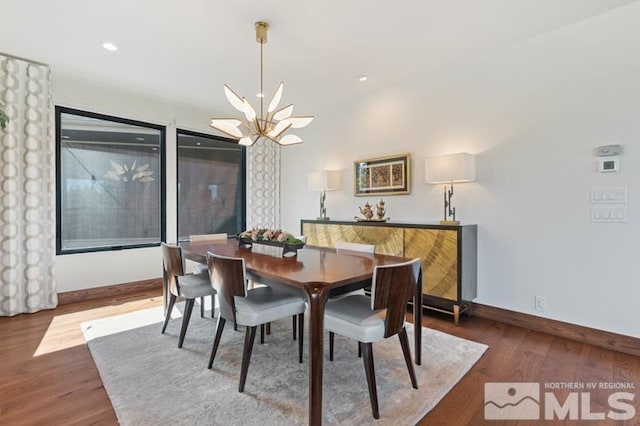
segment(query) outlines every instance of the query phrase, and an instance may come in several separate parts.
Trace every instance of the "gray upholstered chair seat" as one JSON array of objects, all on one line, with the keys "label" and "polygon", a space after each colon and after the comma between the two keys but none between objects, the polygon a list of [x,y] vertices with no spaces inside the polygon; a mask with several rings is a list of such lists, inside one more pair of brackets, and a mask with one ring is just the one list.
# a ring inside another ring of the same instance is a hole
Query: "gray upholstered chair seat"
[{"label": "gray upholstered chair seat", "polygon": [[386,313],[386,309],[376,310],[371,310],[371,297],[363,295],[351,295],[346,297],[329,301],[326,306],[325,313],[325,329],[332,332],[354,339],[360,342],[367,343],[377,341],[384,338],[385,328],[384,320]]},{"label": "gray upholstered chair seat", "polygon": [[193,274],[198,275],[196,274],[206,273],[208,276],[208,266],[205,264],[201,264],[200,263],[193,265],[193,269],[192,267]]},{"label": "gray upholstered chair seat", "polygon": [[209,278],[208,269],[204,272],[199,274],[191,274],[177,277],[179,292],[179,296],[187,298],[195,298],[207,296],[212,294],[212,291],[215,295],[215,291],[211,286]]},{"label": "gray upholstered chair seat", "polygon": [[238,324],[249,326],[253,326],[275,321],[284,317],[304,313],[305,309],[305,305],[304,301],[300,296],[290,295],[286,293],[275,290],[270,287],[259,287],[247,291],[247,297],[235,297],[236,313],[236,320]]}]

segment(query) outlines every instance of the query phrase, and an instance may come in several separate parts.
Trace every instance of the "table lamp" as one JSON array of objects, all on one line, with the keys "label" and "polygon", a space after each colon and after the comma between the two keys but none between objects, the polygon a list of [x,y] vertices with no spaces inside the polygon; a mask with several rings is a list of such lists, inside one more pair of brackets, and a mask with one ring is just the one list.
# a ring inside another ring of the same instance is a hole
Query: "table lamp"
[{"label": "table lamp", "polygon": [[[444,190],[444,219],[440,221],[440,224],[447,225],[459,225],[459,221],[456,220],[456,209],[452,204],[452,197],[454,193],[454,183],[471,182],[475,180],[475,157],[467,153],[458,153],[454,154],[432,157],[425,158],[425,183],[438,184],[445,183]],[[450,186],[447,190],[447,182]]]},{"label": "table lamp", "polygon": [[324,170],[322,171],[312,172],[308,174],[308,189],[311,191],[320,191],[320,214],[317,220],[329,220],[326,214],[326,208],[325,204],[326,196],[326,191],[331,191],[339,189],[341,186],[341,172],[339,171]]}]

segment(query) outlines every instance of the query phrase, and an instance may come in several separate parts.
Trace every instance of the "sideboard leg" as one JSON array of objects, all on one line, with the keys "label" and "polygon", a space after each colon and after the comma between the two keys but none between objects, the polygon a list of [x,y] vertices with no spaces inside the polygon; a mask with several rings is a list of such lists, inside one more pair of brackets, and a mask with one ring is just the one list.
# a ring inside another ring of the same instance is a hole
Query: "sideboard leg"
[{"label": "sideboard leg", "polygon": [[460,310],[460,306],[456,304],[454,304],[453,307],[454,321],[455,325],[458,325],[459,323]]}]

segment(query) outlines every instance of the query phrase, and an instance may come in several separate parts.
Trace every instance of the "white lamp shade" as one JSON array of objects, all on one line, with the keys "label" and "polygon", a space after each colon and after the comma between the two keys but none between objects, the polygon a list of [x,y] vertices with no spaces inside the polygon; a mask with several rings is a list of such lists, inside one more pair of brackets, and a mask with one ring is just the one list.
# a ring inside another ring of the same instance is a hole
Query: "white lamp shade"
[{"label": "white lamp shade", "polygon": [[312,172],[308,174],[308,189],[311,191],[327,191],[336,190],[341,187],[341,171],[334,171],[326,170],[322,171]]},{"label": "white lamp shade", "polygon": [[475,180],[475,158],[472,154],[464,153],[457,153],[448,155],[433,157],[429,157],[425,159],[425,182],[433,184],[448,183],[470,182]]}]

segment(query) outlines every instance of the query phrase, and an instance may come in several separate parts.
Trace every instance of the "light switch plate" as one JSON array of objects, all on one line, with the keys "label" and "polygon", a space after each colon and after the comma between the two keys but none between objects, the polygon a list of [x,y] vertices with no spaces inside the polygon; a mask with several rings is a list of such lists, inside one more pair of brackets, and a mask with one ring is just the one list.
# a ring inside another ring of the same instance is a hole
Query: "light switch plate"
[{"label": "light switch plate", "polygon": [[591,221],[600,223],[604,222],[609,223],[624,223],[628,222],[628,211],[627,207],[591,207]]},{"label": "light switch plate", "polygon": [[591,203],[596,204],[627,204],[627,187],[603,187],[595,188],[595,187],[590,189],[590,199]]}]

